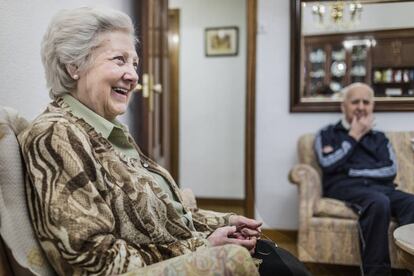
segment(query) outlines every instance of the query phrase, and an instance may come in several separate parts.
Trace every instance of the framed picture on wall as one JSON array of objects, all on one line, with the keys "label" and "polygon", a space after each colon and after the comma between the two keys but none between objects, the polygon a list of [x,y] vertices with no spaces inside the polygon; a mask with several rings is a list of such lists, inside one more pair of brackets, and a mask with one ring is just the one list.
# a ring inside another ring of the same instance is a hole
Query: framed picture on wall
[{"label": "framed picture on wall", "polygon": [[225,27],[205,28],[205,55],[208,57],[235,56],[239,55],[238,54],[238,49],[239,31],[238,27],[230,26],[232,27]]}]

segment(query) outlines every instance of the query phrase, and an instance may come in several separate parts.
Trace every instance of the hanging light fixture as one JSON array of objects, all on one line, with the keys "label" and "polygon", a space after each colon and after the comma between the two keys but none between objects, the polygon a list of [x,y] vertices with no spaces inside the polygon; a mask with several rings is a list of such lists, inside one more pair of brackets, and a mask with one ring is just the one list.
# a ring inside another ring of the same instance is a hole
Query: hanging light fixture
[{"label": "hanging light fixture", "polygon": [[338,1],[330,6],[330,15],[332,22],[334,22],[336,24],[342,24],[344,19],[344,10],[345,6],[344,2],[340,1]]},{"label": "hanging light fixture", "polygon": [[329,28],[348,28],[355,25],[359,24],[361,17],[363,7],[360,1],[355,0],[351,2],[342,0],[339,0],[334,2],[330,2],[326,4],[323,4],[319,1],[312,6],[312,14],[315,20],[320,27]]},{"label": "hanging light fixture", "polygon": [[317,4],[312,6],[312,13],[315,19],[316,17],[317,19],[318,23],[322,25],[324,21],[325,7],[325,6],[319,3]]},{"label": "hanging light fixture", "polygon": [[361,18],[362,8],[362,4],[359,2],[354,2],[349,5],[350,15],[350,17],[351,21],[358,22],[359,22]]}]

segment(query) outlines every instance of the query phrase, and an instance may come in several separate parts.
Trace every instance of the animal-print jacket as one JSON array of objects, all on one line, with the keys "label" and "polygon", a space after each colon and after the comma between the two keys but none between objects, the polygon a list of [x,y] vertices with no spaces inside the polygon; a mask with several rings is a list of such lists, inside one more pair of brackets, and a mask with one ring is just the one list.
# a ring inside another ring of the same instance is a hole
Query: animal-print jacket
[{"label": "animal-print jacket", "polygon": [[48,105],[46,111],[33,121],[29,127],[18,136],[30,181],[27,185],[27,197],[32,222],[39,241],[53,267],[61,275],[106,275],[122,273],[176,256],[188,253],[209,245],[206,238],[215,228],[227,225],[230,214],[219,213],[197,209],[191,210],[196,231],[191,231],[178,215],[169,198],[158,185],[147,169],[161,174],[168,182],[179,201],[183,202],[179,189],[168,172],[142,154],[129,135],[128,139],[135,145],[141,156],[141,160],[130,158],[114,150],[110,143],[82,119],[76,117],[71,113],[68,105],[60,97]]}]

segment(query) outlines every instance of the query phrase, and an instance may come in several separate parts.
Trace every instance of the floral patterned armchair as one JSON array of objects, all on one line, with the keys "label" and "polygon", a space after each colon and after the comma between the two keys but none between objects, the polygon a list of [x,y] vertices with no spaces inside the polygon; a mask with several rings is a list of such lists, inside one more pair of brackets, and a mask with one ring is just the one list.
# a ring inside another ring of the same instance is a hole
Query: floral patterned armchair
[{"label": "floral patterned armchair", "polygon": [[[357,215],[341,201],[322,196],[321,173],[314,151],[313,146],[315,134],[305,134],[298,140],[298,151],[299,163],[292,168],[289,175],[290,181],[298,186],[299,202],[298,254],[300,260],[306,262],[351,265],[360,265],[359,235],[357,229]],[[411,145],[411,138],[414,137],[414,132],[389,132],[385,133],[393,145],[398,161],[398,170],[396,181],[398,188],[407,192],[414,193],[414,154]],[[392,266],[396,268],[404,268],[397,257],[396,250],[392,234],[397,224],[391,222],[389,230],[390,251]]]}]

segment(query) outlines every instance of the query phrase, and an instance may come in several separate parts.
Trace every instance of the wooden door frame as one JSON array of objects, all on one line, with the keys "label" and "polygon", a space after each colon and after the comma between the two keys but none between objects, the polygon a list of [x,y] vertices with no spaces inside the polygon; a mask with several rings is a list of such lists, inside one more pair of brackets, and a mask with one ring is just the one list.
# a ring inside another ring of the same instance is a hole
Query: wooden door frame
[{"label": "wooden door frame", "polygon": [[[149,155],[148,151],[150,142],[148,135],[141,130],[149,130],[149,108],[147,99],[144,98],[141,92],[134,95],[129,107],[133,115],[131,131],[136,142],[145,155]],[[148,13],[146,13],[148,2],[145,0],[138,0],[133,2],[134,25],[138,39],[140,40],[148,36]],[[144,71],[148,66],[148,61],[145,57],[149,56],[148,48],[143,47],[142,43],[140,42],[135,46],[140,60],[138,67],[139,82],[142,84],[142,78]]]},{"label": "wooden door frame", "polygon": [[[137,43],[136,48],[138,55],[141,59],[138,65],[139,82],[142,88],[140,92],[135,94],[132,98],[129,108],[134,115],[131,119],[132,125],[130,129],[134,138],[144,154],[160,164],[169,171],[171,167],[169,141],[169,132],[170,128],[168,119],[169,99],[170,94],[168,90],[169,76],[166,70],[168,62],[167,41],[166,41],[168,18],[168,0],[137,0],[132,3],[133,20],[137,38],[142,41]],[[143,76],[148,76],[147,95],[143,95]],[[154,86],[158,86],[157,92]]]},{"label": "wooden door frame", "polygon": [[[253,218],[255,214],[255,130],[255,103],[256,93],[255,89],[256,83],[256,53],[257,7],[257,0],[247,0],[247,6],[246,10],[247,18],[247,51],[246,74],[246,94],[245,135],[245,158],[244,162],[245,178],[244,182],[245,190],[245,199],[241,200],[246,216]],[[171,141],[171,148],[176,150],[176,152],[172,153],[173,161],[178,163],[179,159],[178,154],[178,138],[170,137]],[[178,126],[178,111],[176,117],[174,114],[175,121],[171,124]],[[216,199],[203,199],[210,203],[218,203]],[[172,172],[178,176],[179,172],[178,164],[176,164],[176,170]],[[233,205],[239,205],[239,200],[233,200]],[[178,97],[178,91],[171,98]],[[178,13],[179,11],[175,10],[174,12]],[[174,93],[173,89],[172,87],[171,92]],[[178,108],[178,101],[177,106],[173,108]],[[178,83],[174,85],[178,87]],[[171,102],[175,101],[173,98]],[[177,145],[173,146],[175,142]],[[172,81],[173,77],[169,80]]]},{"label": "wooden door frame", "polygon": [[[170,65],[170,88],[171,98],[170,105],[171,103],[170,114],[170,127],[171,125],[170,135],[171,165],[171,169],[170,173],[177,182],[179,184],[179,113],[180,108],[179,105],[179,57],[180,41],[178,40],[175,45],[169,44],[168,48]],[[169,31],[169,35],[177,35],[180,37],[179,27],[180,21],[180,9],[168,9],[169,22],[168,27]]]},{"label": "wooden door frame", "polygon": [[247,0],[247,67],[246,90],[246,109],[245,132],[245,206],[246,216],[249,217],[254,218],[255,214],[255,120],[256,110],[255,106],[256,98],[256,47],[257,25],[257,0]]},{"label": "wooden door frame", "polygon": [[[244,146],[245,150],[244,163],[245,176],[244,185],[244,190],[245,200],[236,200],[226,199],[221,201],[216,199],[209,198],[197,199],[200,203],[221,205],[225,202],[234,206],[239,206],[240,202],[243,206],[245,215],[253,219],[255,211],[254,205],[255,203],[255,157],[256,149],[255,145],[256,131],[256,126],[255,122],[256,118],[256,57],[257,13],[257,0],[247,0],[246,14],[247,18],[247,52],[246,75],[246,96],[245,133]],[[171,149],[178,151],[171,153],[173,164],[179,161],[178,145],[175,148],[173,145],[175,141],[178,144],[178,136],[175,140],[172,136]],[[177,117],[177,122],[171,124],[171,126],[178,125],[178,115],[173,115]],[[178,177],[178,164],[176,164],[176,173]],[[171,111],[178,113],[178,110],[174,111],[174,106]],[[174,93],[174,88],[171,88],[170,92]],[[178,9],[173,11],[179,14]],[[178,89],[179,84],[174,84]],[[178,90],[175,96],[178,97]],[[178,72],[174,75],[177,77]],[[173,77],[169,80],[172,82]],[[178,109],[178,102],[176,107]]]},{"label": "wooden door frame", "polygon": [[[256,46],[257,24],[257,0],[247,0],[247,7],[246,11],[247,15],[247,41],[246,86],[246,103],[245,126],[245,160],[244,164],[245,174],[245,192],[244,207],[246,216],[254,218],[255,212],[255,134],[255,121],[256,79]],[[141,121],[145,116],[145,112],[140,109]],[[147,16],[142,12],[138,12],[135,16]],[[147,1],[140,0],[141,5]],[[140,135],[145,136],[142,132],[137,134]],[[145,144],[145,137],[141,137]],[[145,32],[145,28],[141,31]]]}]

